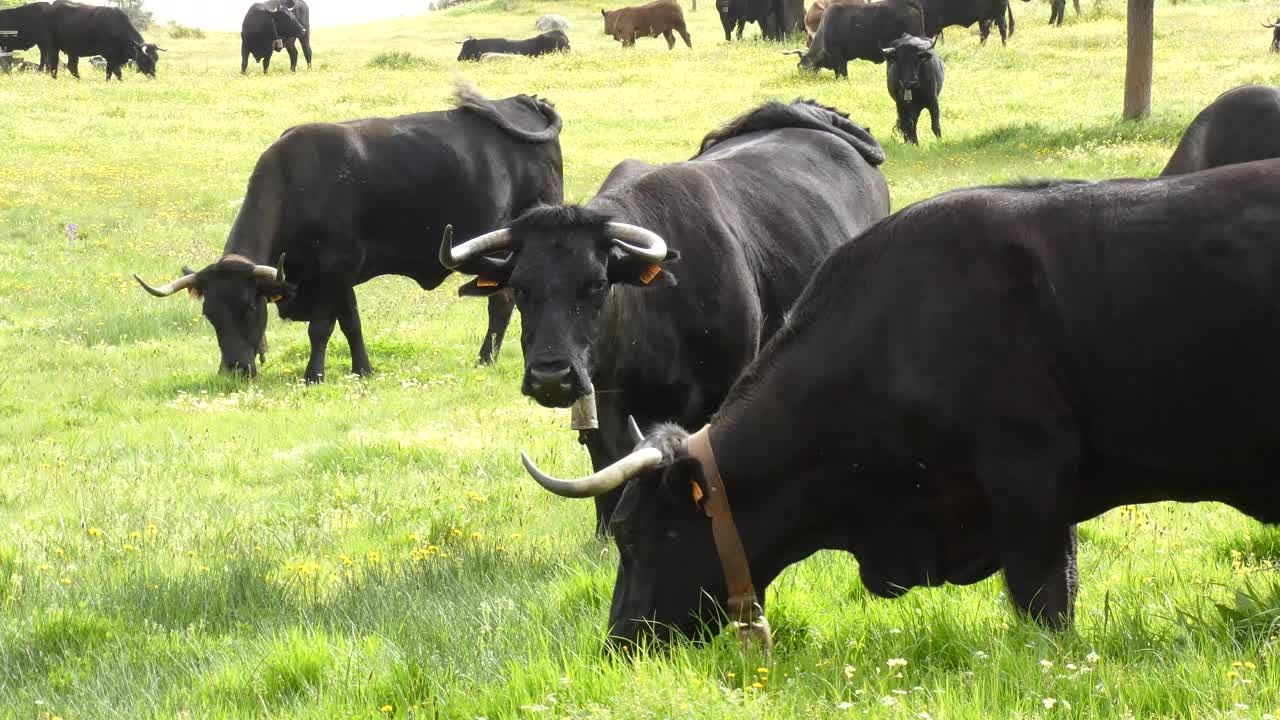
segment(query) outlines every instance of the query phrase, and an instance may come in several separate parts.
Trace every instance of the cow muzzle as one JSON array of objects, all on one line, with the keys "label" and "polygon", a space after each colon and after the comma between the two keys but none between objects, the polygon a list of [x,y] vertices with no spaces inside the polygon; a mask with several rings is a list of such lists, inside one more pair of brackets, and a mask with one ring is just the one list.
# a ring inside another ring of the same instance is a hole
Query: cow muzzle
[{"label": "cow muzzle", "polygon": [[251,378],[256,377],[257,373],[256,363],[251,359],[247,361],[241,360],[224,360],[221,365],[221,371],[225,373],[237,376]]},{"label": "cow muzzle", "polygon": [[583,386],[571,364],[562,362],[544,361],[527,367],[522,392],[545,407],[562,408],[571,406],[577,399],[585,394]]}]

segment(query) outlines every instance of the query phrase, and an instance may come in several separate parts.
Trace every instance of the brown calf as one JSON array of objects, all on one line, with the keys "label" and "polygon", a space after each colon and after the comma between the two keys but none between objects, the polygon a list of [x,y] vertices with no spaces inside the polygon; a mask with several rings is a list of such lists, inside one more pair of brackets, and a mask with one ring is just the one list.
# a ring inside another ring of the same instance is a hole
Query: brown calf
[{"label": "brown calf", "polygon": [[679,34],[688,47],[692,47],[681,7],[675,0],[655,0],[644,5],[610,11],[602,10],[605,34],[610,35],[625,47],[633,46],[638,37],[657,37],[662,34],[668,42],[669,50],[674,48],[675,42],[673,31]]}]

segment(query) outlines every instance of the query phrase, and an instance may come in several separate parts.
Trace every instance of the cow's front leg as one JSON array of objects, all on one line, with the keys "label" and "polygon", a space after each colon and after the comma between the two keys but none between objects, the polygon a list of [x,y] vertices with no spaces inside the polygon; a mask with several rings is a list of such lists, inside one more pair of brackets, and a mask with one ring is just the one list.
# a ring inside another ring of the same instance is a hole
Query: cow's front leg
[{"label": "cow's front leg", "polygon": [[674,33],[669,29],[662,33],[667,42],[669,51],[674,49],[675,44],[675,40]]},{"label": "cow's front leg", "polygon": [[299,54],[294,43],[292,42],[286,44],[285,49],[290,59],[290,67],[292,72],[296,72]]},{"label": "cow's front leg", "polygon": [[931,128],[936,138],[940,139],[942,136],[940,122],[940,109],[937,101],[936,96],[930,103],[928,108],[931,116]]},{"label": "cow's front leg", "polygon": [[479,353],[479,362],[486,365],[495,362],[499,354],[506,331],[513,313],[514,301],[511,291],[506,288],[488,297],[488,325],[485,338]]},{"label": "cow's front leg", "polygon": [[309,324],[308,330],[311,347],[310,359],[304,374],[304,379],[307,384],[323,382],[325,371],[325,361],[328,343],[335,325],[336,317],[328,306],[317,307]]},{"label": "cow's front leg", "polygon": [[354,288],[348,288],[345,293],[344,301],[337,314],[337,319],[340,327],[349,344],[352,360],[352,373],[358,375],[369,375],[373,373],[362,334],[362,330]]},{"label": "cow's front leg", "polygon": [[79,79],[78,64],[79,56],[76,56],[68,54],[67,68],[74,78]]}]

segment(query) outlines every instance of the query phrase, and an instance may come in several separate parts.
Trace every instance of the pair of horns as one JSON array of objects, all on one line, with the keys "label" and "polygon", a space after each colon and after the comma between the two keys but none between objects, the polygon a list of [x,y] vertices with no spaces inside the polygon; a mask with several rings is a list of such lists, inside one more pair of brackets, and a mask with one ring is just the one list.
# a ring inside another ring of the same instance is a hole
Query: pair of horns
[{"label": "pair of horns", "polygon": [[1278,23],[1269,23],[1265,22],[1261,23],[1263,27],[1268,28],[1275,28],[1280,26],[1280,20],[1278,20]]},{"label": "pair of horns", "polygon": [[[454,247],[452,243],[452,225],[447,225],[444,230],[439,256],[442,266],[451,270],[474,258],[509,249],[511,244],[511,230],[506,228],[484,234]],[[663,238],[651,231],[637,226],[618,222],[606,222],[605,230],[613,245],[624,252],[652,263],[660,263],[667,256],[667,246]]]},{"label": "pair of horns", "polygon": [[803,57],[805,54],[805,50],[793,50],[789,51],[782,51],[781,54],[785,56],[792,55]]},{"label": "pair of horns", "polygon": [[[895,54],[898,48],[896,47],[891,47],[889,48],[882,48],[882,51],[886,56]],[[928,47],[921,51],[921,53],[933,50],[938,39],[933,38]]]},{"label": "pair of horns", "polygon": [[[150,285],[137,274],[133,274],[133,278],[140,284],[142,288],[155,297],[167,297],[181,290],[192,287],[195,283],[197,274],[188,268],[183,267],[184,276],[158,288]],[[252,264],[252,272],[255,277],[278,282],[284,282],[284,264],[285,256],[283,252],[279,257],[277,266],[273,267],[269,265]]]},{"label": "pair of horns", "polygon": [[[548,491],[566,498],[587,498],[602,495],[622,486],[625,482],[658,466],[663,462],[662,452],[655,448],[648,447],[635,450],[611,465],[584,478],[566,480],[553,477],[541,471],[525,452],[521,450],[521,459],[529,475]],[[644,439],[633,417],[628,417],[628,433],[634,444],[639,445]]]}]

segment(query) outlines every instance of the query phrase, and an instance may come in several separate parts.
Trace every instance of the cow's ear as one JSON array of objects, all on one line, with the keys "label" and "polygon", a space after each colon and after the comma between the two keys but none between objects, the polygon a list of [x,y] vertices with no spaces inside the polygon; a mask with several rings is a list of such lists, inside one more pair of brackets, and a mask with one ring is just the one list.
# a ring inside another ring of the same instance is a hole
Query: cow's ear
[{"label": "cow's ear", "polygon": [[461,297],[487,297],[496,293],[506,288],[505,282],[494,279],[478,276],[458,288],[458,295]]},{"label": "cow's ear", "polygon": [[608,18],[607,17],[606,10],[602,9],[601,10],[602,17]]},{"label": "cow's ear", "polygon": [[679,262],[680,252],[670,248],[662,263],[653,263],[619,251],[611,253],[608,271],[608,278],[611,283],[629,284],[644,287],[675,287],[678,283],[677,279],[667,266]]},{"label": "cow's ear", "polygon": [[271,279],[258,279],[257,286],[259,295],[266,298],[270,302],[275,303],[290,300],[296,294],[296,285],[286,282],[281,282]]},{"label": "cow's ear", "polygon": [[662,487],[676,508],[689,506],[700,507],[700,503],[705,494],[701,473],[700,463],[694,458],[685,456],[672,461],[662,472]]},{"label": "cow's ear", "polygon": [[883,48],[882,52],[885,58],[890,60],[894,58],[896,49],[897,48]]}]

